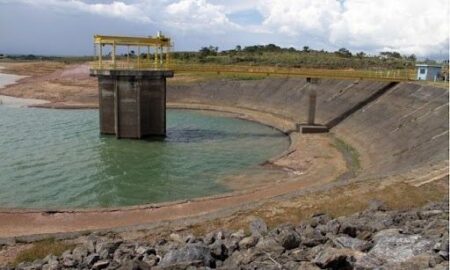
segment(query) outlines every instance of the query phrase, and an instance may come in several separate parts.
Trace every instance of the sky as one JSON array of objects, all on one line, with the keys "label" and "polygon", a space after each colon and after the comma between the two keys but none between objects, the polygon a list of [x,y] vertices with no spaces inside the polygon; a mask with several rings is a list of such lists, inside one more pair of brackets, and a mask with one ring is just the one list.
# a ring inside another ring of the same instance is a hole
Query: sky
[{"label": "sky", "polygon": [[343,47],[355,52],[364,51],[370,54],[375,54],[381,51],[396,51],[407,55],[414,54],[421,58],[448,59],[449,51],[449,0],[233,0],[56,0],[0,0],[0,53],[14,54],[67,55],[90,55],[94,53],[93,34],[140,36],[154,35],[159,31],[173,39],[175,50],[198,50],[202,47],[212,45],[222,50],[232,49],[239,45],[243,46],[272,43],[284,47],[294,47],[298,49],[308,46],[313,49],[333,51]]}]

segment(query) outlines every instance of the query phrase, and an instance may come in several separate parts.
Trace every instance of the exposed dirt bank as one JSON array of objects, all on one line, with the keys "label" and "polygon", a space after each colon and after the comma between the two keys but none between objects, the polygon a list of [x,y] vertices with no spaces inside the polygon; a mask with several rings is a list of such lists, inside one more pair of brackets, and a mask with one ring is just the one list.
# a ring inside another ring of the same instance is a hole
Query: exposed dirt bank
[{"label": "exposed dirt bank", "polygon": [[[24,211],[3,211],[0,215],[0,237],[102,229],[114,227],[129,228],[149,228],[169,225],[182,227],[202,221],[209,226],[226,223],[231,227],[253,214],[268,215],[275,221],[289,217],[292,209],[303,208],[297,216],[302,217],[309,210],[338,212],[347,209],[347,214],[360,209],[367,201],[376,196],[385,201],[392,201],[397,198],[407,202],[401,207],[409,207],[448,196],[448,98],[448,91],[428,86],[402,83],[380,98],[353,114],[333,129],[330,135],[305,135],[293,134],[290,152],[273,163],[291,169],[289,179],[262,181],[263,185],[256,187],[249,181],[246,192],[231,195],[156,206],[145,206],[123,210],[62,212],[49,213]],[[274,126],[285,131],[292,129],[295,122],[304,122],[307,110],[308,92],[312,91],[303,78],[276,78],[241,81],[218,79],[214,80],[168,83],[168,101],[171,106],[177,107],[210,109],[233,112],[250,119]],[[17,85],[8,87],[0,91],[35,98],[42,94],[57,102],[87,104],[86,100],[91,100],[94,107],[97,99],[95,82],[91,78],[75,80],[69,78],[57,80],[64,72],[57,69],[49,75],[36,75],[41,84],[34,85],[32,81],[22,81]],[[318,98],[317,123],[325,124],[387,84],[382,82],[349,81],[341,80],[322,80],[316,87]],[[348,159],[352,160],[357,172],[350,177],[339,178],[347,169],[341,153],[337,150],[335,137],[340,139],[339,147],[351,149]],[[241,179],[235,179],[229,185],[241,185]],[[68,88],[61,87],[66,81],[70,81]],[[74,88],[79,90],[76,98]],[[230,218],[214,219],[226,216]]]}]

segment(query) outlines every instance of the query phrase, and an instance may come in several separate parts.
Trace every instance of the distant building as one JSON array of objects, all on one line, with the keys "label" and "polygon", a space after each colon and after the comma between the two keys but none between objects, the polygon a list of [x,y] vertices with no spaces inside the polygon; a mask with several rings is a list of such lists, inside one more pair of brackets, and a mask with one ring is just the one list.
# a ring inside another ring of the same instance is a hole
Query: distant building
[{"label": "distant building", "polygon": [[434,81],[442,79],[441,78],[441,71],[442,67],[440,65],[420,64],[416,64],[417,70],[417,80],[430,80]]}]

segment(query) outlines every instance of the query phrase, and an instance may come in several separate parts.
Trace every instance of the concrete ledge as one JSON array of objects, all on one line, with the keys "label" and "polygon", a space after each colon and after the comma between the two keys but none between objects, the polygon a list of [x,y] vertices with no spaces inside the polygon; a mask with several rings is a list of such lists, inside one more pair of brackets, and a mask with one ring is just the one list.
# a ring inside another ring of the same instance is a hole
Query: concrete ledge
[{"label": "concrete ledge", "polygon": [[140,70],[122,69],[124,70],[117,69],[111,70],[113,69],[90,69],[90,76],[110,76],[112,77],[119,76],[142,77],[160,78],[164,77],[173,77],[174,73],[173,70]]},{"label": "concrete ledge", "polygon": [[327,126],[321,125],[313,125],[301,124],[297,124],[297,129],[299,132],[300,133],[325,133],[329,132],[329,130]]}]

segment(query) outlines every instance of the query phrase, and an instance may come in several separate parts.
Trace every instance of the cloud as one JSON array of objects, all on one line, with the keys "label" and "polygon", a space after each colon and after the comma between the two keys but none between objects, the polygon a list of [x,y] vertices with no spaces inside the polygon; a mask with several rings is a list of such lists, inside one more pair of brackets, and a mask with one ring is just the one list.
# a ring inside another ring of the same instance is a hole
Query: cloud
[{"label": "cloud", "polygon": [[291,36],[298,36],[306,34],[311,35],[328,35],[330,24],[339,18],[341,10],[341,6],[339,2],[334,0],[311,1],[309,0],[292,0],[278,1],[262,0],[258,6],[261,13],[265,18],[263,22],[263,26],[273,29],[273,31],[285,34]]},{"label": "cloud", "polygon": [[[448,10],[448,0],[382,0],[218,0],[112,0],[0,0],[0,4],[5,3],[12,5],[20,3],[47,10],[70,14],[78,14],[83,13],[97,15],[99,21],[104,17],[115,18],[129,22],[141,24],[142,29],[146,28],[159,29],[171,33],[175,37],[182,36],[185,43],[187,37],[198,40],[194,44],[217,44],[222,47],[226,44],[249,44],[263,41],[284,46],[295,44],[297,48],[306,45],[315,48],[336,49],[343,47],[356,51],[377,52],[387,50],[394,50],[406,54],[415,54],[419,56],[436,55],[443,51],[448,54],[449,33]],[[26,17],[22,21],[26,22]]]},{"label": "cloud", "polygon": [[438,52],[448,46],[449,39],[448,32],[448,16],[447,12],[448,2],[439,0],[430,0],[426,2],[420,1],[410,1],[406,2],[385,0],[369,1],[347,0],[344,4],[344,11],[341,15],[341,19],[330,25],[331,33],[329,37],[329,41],[336,44],[341,44],[359,48],[373,48],[376,50],[394,50],[409,54],[414,53],[421,55]]},{"label": "cloud", "polygon": [[123,19],[126,20],[144,23],[148,23],[152,21],[150,17],[140,9],[138,5],[134,4],[127,4],[121,1],[114,1],[110,3],[88,3],[78,0],[71,0],[67,1],[63,0],[26,0],[10,1],[6,0],[5,2],[19,2],[35,6],[41,8],[46,8],[55,9],[64,12],[72,12],[76,11],[89,13],[97,15]]},{"label": "cloud", "polygon": [[260,0],[258,7],[265,18],[263,25],[266,30],[292,37],[307,37],[316,39],[329,44],[333,47],[347,47],[354,50],[367,50],[375,52],[386,50],[393,50],[408,54],[414,53],[419,55],[436,54],[440,51],[447,51],[449,42],[448,5],[447,0],[430,0],[426,2],[419,0],[398,1],[386,0],[347,0],[343,1],[333,0],[314,1],[300,0],[273,1]]},{"label": "cloud", "polygon": [[239,28],[237,24],[231,22],[225,14],[225,10],[224,6],[211,4],[204,0],[181,0],[170,4],[166,7],[165,11],[168,15],[165,21],[166,24],[179,29],[184,30],[202,31],[206,30],[213,33],[231,31],[234,29]]}]

